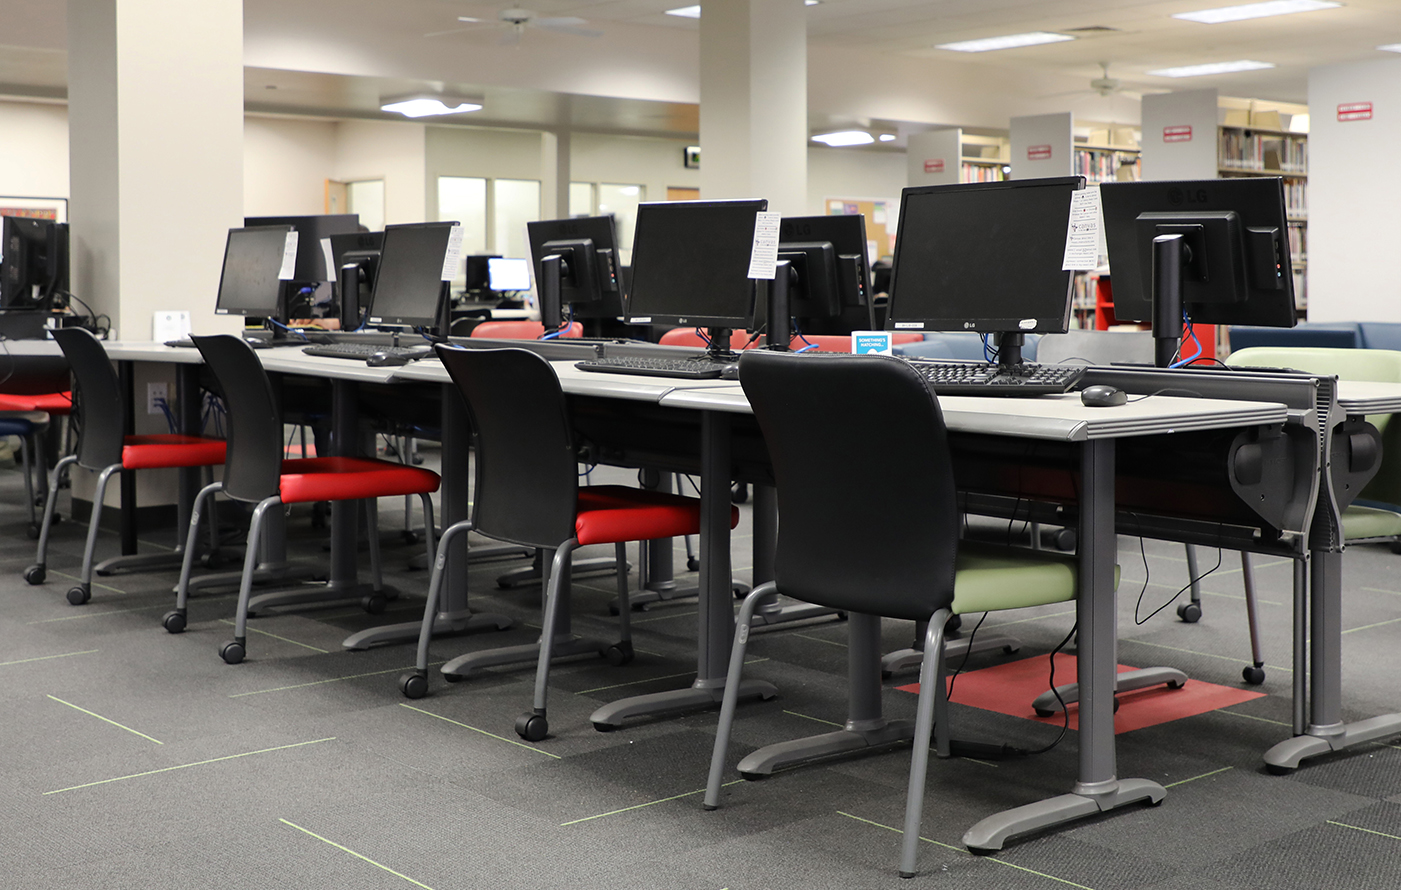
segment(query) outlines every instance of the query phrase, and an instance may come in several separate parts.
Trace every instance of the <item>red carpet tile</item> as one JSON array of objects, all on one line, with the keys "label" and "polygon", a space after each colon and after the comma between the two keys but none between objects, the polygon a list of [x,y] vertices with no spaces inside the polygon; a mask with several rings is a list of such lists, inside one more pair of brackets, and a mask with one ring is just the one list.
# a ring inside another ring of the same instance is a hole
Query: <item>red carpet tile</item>
[{"label": "red carpet tile", "polygon": [[[956,680],[952,702],[1054,725],[1061,725],[1063,718],[1059,713],[1047,718],[1036,717],[1032,701],[1049,687],[1050,660],[1044,656],[1036,656],[961,674]],[[1122,733],[1203,713],[1264,696],[1261,692],[1212,684],[1190,678],[1182,688],[1173,690],[1161,685],[1120,694],[1120,709],[1115,715],[1115,733]],[[1060,653],[1055,658],[1057,685],[1076,680],[1076,657]],[[1078,729],[1078,705],[1070,705],[1070,729]],[[902,691],[918,694],[919,683],[898,687]],[[1135,668],[1118,665],[1121,673]]]}]

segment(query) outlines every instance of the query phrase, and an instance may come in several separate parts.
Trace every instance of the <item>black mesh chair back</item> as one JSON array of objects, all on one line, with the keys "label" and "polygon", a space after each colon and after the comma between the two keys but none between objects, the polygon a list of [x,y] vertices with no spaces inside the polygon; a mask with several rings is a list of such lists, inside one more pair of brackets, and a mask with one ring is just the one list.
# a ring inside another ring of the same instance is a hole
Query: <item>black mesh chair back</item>
[{"label": "black mesh chair back", "polygon": [[90,470],[98,470],[121,462],[124,439],[125,400],[118,376],[99,340],[84,328],[71,327],[53,330],[53,335],[63,352],[72,371],[75,384],[74,397],[79,428],[79,436],[76,452],[78,465]]},{"label": "black mesh chair back", "polygon": [[752,352],[740,358],[740,380],[765,437],[776,479],[780,519],[775,568],[778,590],[800,599],[837,609],[921,621],[952,602],[960,525],[945,428],[938,401],[920,376],[899,359],[882,356],[804,355]]},{"label": "black mesh chair back", "polygon": [[227,496],[241,501],[258,502],[278,494],[282,455],[282,421],[273,389],[267,375],[253,350],[240,338],[229,334],[192,338],[223,392],[227,414],[227,453],[223,481],[223,491]]},{"label": "black mesh chair back", "polygon": [[436,350],[468,406],[476,449],[476,484],[473,500],[474,529],[502,541],[553,549],[574,537],[577,506],[578,466],[567,408],[556,374],[545,359],[523,349],[457,349],[440,346]]}]

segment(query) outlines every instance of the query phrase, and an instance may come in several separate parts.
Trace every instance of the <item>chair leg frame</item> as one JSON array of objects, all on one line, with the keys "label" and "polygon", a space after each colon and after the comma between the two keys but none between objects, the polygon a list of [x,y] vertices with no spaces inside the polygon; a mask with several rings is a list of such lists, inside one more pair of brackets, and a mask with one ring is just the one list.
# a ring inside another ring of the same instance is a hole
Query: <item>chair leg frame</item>
[{"label": "chair leg frame", "polygon": [[246,654],[246,634],[253,575],[258,563],[258,547],[254,542],[258,541],[263,521],[268,509],[281,506],[282,502],[279,496],[272,496],[258,503],[252,514],[249,533],[249,545],[246,550],[235,616],[234,642],[243,648]]},{"label": "chair leg frame", "polygon": [[562,607],[564,579],[571,570],[571,554],[580,545],[575,537],[560,546],[554,553],[546,594],[542,633],[534,687],[533,712],[536,716],[546,717],[549,672],[555,643],[559,612]]},{"label": "chair leg frame", "polygon": [[917,709],[900,864],[900,877],[907,878],[914,877],[919,841],[919,837],[932,731],[937,729],[935,742],[940,757],[948,757],[949,751],[946,687],[944,681],[943,657],[944,627],[951,614],[948,609],[940,609],[931,617],[925,640],[925,652],[936,654],[934,658],[925,658],[921,666],[920,681],[921,685]]},{"label": "chair leg frame", "polygon": [[767,582],[753,589],[743,601],[736,622],[736,628],[721,706],[720,715],[703,805],[706,810],[713,810],[717,808],[733,723],[742,679],[743,665],[750,633],[750,627],[753,616],[761,601],[777,590],[775,582]]},{"label": "chair leg frame", "polygon": [[[176,590],[176,610],[183,614],[187,607],[189,592],[189,584],[192,571],[198,537],[202,506],[206,500],[214,497],[223,487],[222,482],[217,481],[202,487],[193,502],[179,581]],[[250,540],[248,550],[256,550],[256,545]]]},{"label": "chair leg frame", "polygon": [[122,469],[122,464],[116,463],[103,468],[97,479],[86,541],[80,578],[80,585],[85,591],[90,589],[97,538],[107,485],[113,473]]},{"label": "chair leg frame", "polygon": [[78,461],[77,455],[67,455],[56,463],[50,474],[49,484],[36,552],[36,565],[42,570],[46,565],[46,553],[49,534],[53,521],[60,482],[67,474],[70,467]]},{"label": "chair leg frame", "polygon": [[[428,533],[432,570],[418,642],[416,662],[414,673],[426,679],[428,670],[429,647],[438,610],[446,563],[452,542],[459,534],[469,532],[474,528],[473,520],[467,519],[456,522],[444,531],[434,552],[431,524]],[[431,519],[431,503],[427,503],[426,508]]]}]

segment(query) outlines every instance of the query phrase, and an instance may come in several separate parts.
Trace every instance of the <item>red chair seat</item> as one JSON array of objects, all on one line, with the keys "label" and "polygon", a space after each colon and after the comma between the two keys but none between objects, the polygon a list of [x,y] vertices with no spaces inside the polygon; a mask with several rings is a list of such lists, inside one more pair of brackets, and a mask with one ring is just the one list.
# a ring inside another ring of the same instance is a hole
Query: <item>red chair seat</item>
[{"label": "red chair seat", "polygon": [[320,501],[361,499],[389,496],[430,493],[438,490],[440,479],[433,471],[380,460],[345,457],[316,457],[284,460],[281,465],[280,496],[283,503],[300,503]]},{"label": "red chair seat", "polygon": [[[578,494],[576,537],[581,545],[647,540],[695,534],[699,532],[699,500],[678,495],[611,485],[580,487]],[[732,528],[738,523],[739,511],[731,505],[730,524]]]},{"label": "red chair seat", "polygon": [[125,469],[171,468],[215,465],[225,463],[226,444],[224,440],[176,434],[126,436],[123,441],[122,465]]},{"label": "red chair seat", "polygon": [[40,411],[51,414],[64,415],[70,414],[72,409],[72,393],[66,391],[62,392],[35,394],[20,394],[0,393],[0,411]]},{"label": "red chair seat", "polygon": [[[544,326],[539,321],[521,321],[510,320],[506,321],[490,321],[482,322],[472,329],[470,336],[474,338],[507,339],[539,339],[545,332]],[[559,337],[566,338],[582,338],[582,324],[574,321]]]}]

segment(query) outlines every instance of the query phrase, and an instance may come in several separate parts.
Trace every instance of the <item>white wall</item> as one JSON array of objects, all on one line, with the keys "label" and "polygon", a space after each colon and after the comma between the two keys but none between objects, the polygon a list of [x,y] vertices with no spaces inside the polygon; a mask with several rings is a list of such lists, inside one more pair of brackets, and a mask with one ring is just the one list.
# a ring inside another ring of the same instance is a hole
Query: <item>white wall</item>
[{"label": "white wall", "polygon": [[668,187],[700,188],[700,170],[684,168],[684,148],[696,141],[575,133],[571,140],[571,181],[641,185],[645,188],[643,199],[649,201],[665,201]]},{"label": "white wall", "polygon": [[[1401,143],[1401,60],[1383,60],[1315,68],[1310,73],[1309,84],[1308,291],[1309,321],[1401,321],[1401,281],[1395,273],[1395,259],[1401,244],[1401,177],[1396,176],[1396,146]],[[1337,121],[1337,105],[1370,102],[1373,116],[1367,120]]]},{"label": "white wall", "polygon": [[888,151],[846,150],[813,146],[808,151],[808,198],[806,211],[807,215],[826,215],[825,199],[832,198],[885,199],[898,209],[900,195],[907,183],[906,156],[904,152]]},{"label": "white wall", "polygon": [[30,197],[67,197],[69,193],[69,163],[67,109],[65,105],[12,102],[0,102],[0,195]]},{"label": "white wall", "polygon": [[245,216],[284,216],[321,214],[325,212],[325,180],[333,176],[337,146],[337,123],[324,121],[250,116],[244,120],[244,194],[243,211]]},{"label": "white wall", "polygon": [[385,184],[385,223],[392,224],[421,222],[427,219],[426,125],[410,122],[343,121],[336,124],[336,149],[332,178],[341,181],[383,179]]}]

